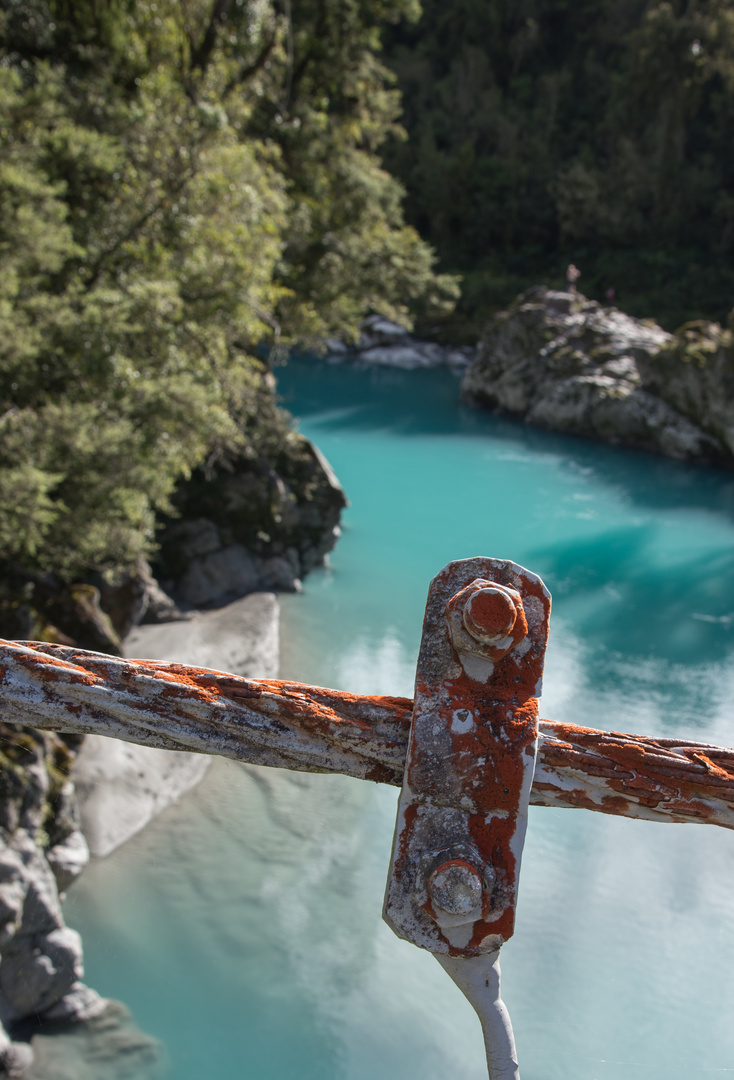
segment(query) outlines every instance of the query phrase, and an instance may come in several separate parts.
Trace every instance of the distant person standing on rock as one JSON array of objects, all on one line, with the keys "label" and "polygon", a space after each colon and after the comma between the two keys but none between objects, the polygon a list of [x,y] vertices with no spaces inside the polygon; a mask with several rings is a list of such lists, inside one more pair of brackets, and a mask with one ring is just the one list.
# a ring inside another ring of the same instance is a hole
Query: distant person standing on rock
[{"label": "distant person standing on rock", "polygon": [[605,294],[606,298],[607,306],[610,307],[614,306],[617,296],[615,288],[613,286],[609,286],[607,289]]},{"label": "distant person standing on rock", "polygon": [[568,290],[571,293],[575,294],[577,290],[576,285],[577,279],[581,276],[581,272],[574,264],[570,264],[567,269],[566,274]]}]

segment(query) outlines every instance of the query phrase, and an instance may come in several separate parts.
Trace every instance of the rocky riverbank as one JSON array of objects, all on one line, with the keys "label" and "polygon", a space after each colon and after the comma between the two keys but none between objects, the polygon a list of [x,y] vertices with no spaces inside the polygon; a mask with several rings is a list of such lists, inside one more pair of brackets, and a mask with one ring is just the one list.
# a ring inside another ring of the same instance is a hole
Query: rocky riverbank
[{"label": "rocky riverbank", "polygon": [[[1,729],[0,774],[0,1072],[25,1075],[31,1080],[95,1077],[93,1059],[111,1080],[122,1080],[132,1061],[140,1076],[157,1073],[161,1048],[137,1029],[122,1005],[107,1002],[83,984],[82,940],[64,924],[59,898],[93,856],[107,856],[201,779],[211,761],[203,756],[137,746],[102,737],[73,738],[35,732],[32,727],[4,724]],[[290,432],[272,460],[238,460],[215,476],[196,477],[179,499],[180,518],[165,525],[154,572],[166,578],[164,590],[146,561],[112,580],[100,574],[70,587],[49,579],[21,582],[17,592],[0,597],[0,626],[3,636],[60,642],[110,653],[172,660],[253,677],[275,677],[278,666],[278,607],[275,595],[261,589],[298,590],[301,577],[323,561],[339,536],[339,518],[346,499],[336,477],[316,448],[301,436]],[[63,1040],[49,1044],[50,1025]],[[60,1065],[61,1057],[76,1061],[73,1069]]]},{"label": "rocky riverbank", "polygon": [[[268,457],[235,459],[212,474],[195,475],[177,497],[179,518],[164,524],[154,570],[146,561],[111,578],[100,573],[69,586],[51,576],[31,578],[7,567],[0,593],[0,636],[59,642],[110,653],[169,659],[254,677],[274,677],[278,666],[278,608],[275,596],[262,588],[292,591],[300,588],[300,578],[322,562],[339,537],[339,518],[347,500],[334,474],[317,449],[300,435],[288,431]],[[120,1004],[107,1002],[83,984],[82,942],[63,920],[59,898],[93,856],[106,856],[201,779],[211,759],[197,755],[134,746],[102,737],[75,738],[36,732],[31,726],[0,724],[0,1072],[15,1075],[29,1068],[35,1041],[39,1047],[31,1080],[90,1075],[87,1058],[106,1062],[104,1076],[121,1080],[132,1060],[141,1076],[156,1072],[160,1056],[156,1043],[140,1032]],[[74,1070],[56,1068],[47,1040],[50,1025],[73,1028],[63,1044],[77,1063]],[[155,576],[165,576],[165,590]]]},{"label": "rocky riverbank", "polygon": [[[8,724],[0,726],[0,1050],[0,1072],[36,1080],[122,1080],[131,1074],[153,1078],[162,1068],[163,1049],[138,1029],[122,1004],[105,1000],[83,983],[82,941],[64,922],[59,900],[93,856],[107,856],[201,779],[212,760],[208,757],[138,746],[99,736],[68,737]],[[126,654],[212,667],[251,677],[275,677],[278,666],[278,604],[274,594],[255,593],[217,610],[194,613],[188,621],[138,627],[125,642]]]},{"label": "rocky riverbank", "polygon": [[507,310],[493,317],[476,348],[447,346],[414,338],[407,330],[376,315],[366,319],[355,346],[332,340],[326,343],[330,363],[354,362],[374,366],[418,370],[445,367],[461,378],[461,395],[466,402],[524,420],[529,424],[657,453],[681,460],[734,467],[734,337],[730,328],[703,321],[688,323],[671,335],[650,319],[638,319],[575,293],[555,291],[539,285],[520,295]]},{"label": "rocky riverbank", "polygon": [[256,591],[299,591],[303,576],[322,563],[339,538],[339,519],[348,499],[320,450],[302,436],[288,429],[267,455],[234,457],[211,471],[201,468],[178,489],[173,501],[176,515],[161,523],[157,534],[158,548],[151,567],[143,558],[124,571],[91,573],[86,579],[70,584],[59,581],[53,574],[32,576],[16,567],[0,566],[0,637],[54,642],[121,655],[124,641],[135,626],[185,620],[193,609],[222,605]]},{"label": "rocky riverbank", "polygon": [[330,362],[337,363],[348,361],[383,367],[394,367],[406,370],[426,370],[444,367],[459,375],[463,374],[474,358],[476,351],[474,347],[447,345],[414,337],[407,329],[378,315],[371,315],[363,322],[357,342],[348,344],[334,339],[325,342],[325,348]]},{"label": "rocky riverbank", "polygon": [[546,428],[663,454],[681,460],[734,466],[734,353],[731,331],[713,323],[689,323],[675,334],[667,333],[651,320],[640,320],[576,294],[536,287],[519,296],[509,309],[493,318],[460,385],[464,400]]}]

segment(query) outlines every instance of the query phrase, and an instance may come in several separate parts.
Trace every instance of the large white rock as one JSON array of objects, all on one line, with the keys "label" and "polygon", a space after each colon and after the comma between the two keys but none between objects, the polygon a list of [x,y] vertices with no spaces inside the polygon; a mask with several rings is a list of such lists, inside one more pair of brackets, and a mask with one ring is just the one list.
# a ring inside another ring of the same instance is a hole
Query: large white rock
[{"label": "large white rock", "polygon": [[509,309],[493,317],[476,355],[461,384],[464,399],[546,428],[662,453],[681,460],[718,461],[725,457],[724,447],[692,410],[679,410],[679,404],[664,391],[662,376],[653,389],[648,372],[669,369],[670,365],[659,360],[675,351],[676,339],[650,320],[639,320],[579,295],[536,287],[519,296]]},{"label": "large white rock", "polygon": [[75,766],[76,784],[83,829],[91,854],[96,857],[105,857],[145,826],[150,820],[201,780],[210,762],[205,756],[140,746],[101,736],[91,735],[86,737]]},{"label": "large white rock", "polygon": [[427,369],[446,367],[455,375],[462,375],[472,361],[476,351],[474,347],[443,345],[413,337],[406,328],[378,315],[371,315],[364,320],[358,341],[352,346],[330,338],[325,344],[329,362],[340,362],[351,360],[374,366],[399,368],[404,370]]},{"label": "large white rock", "polygon": [[373,347],[359,353],[358,359],[362,362],[372,365],[394,367],[408,370],[415,369],[441,367],[446,361],[446,351],[439,345],[410,340],[405,344],[397,344]]},{"label": "large white rock", "polygon": [[189,621],[137,627],[126,639],[124,649],[128,657],[166,660],[223,671],[251,678],[273,678],[277,676],[279,661],[279,609],[276,596],[268,592],[251,594],[218,609],[195,613]]},{"label": "large white rock", "polygon": [[[150,820],[200,781],[212,760],[209,756],[144,747],[101,736],[86,736],[74,765],[74,775],[83,832],[93,856],[105,857],[144,827]],[[276,597],[270,593],[254,593],[217,610],[195,613],[190,621],[137,627],[125,642],[126,656],[163,660],[224,671],[253,678],[275,678],[279,660],[278,622],[279,612]]]}]

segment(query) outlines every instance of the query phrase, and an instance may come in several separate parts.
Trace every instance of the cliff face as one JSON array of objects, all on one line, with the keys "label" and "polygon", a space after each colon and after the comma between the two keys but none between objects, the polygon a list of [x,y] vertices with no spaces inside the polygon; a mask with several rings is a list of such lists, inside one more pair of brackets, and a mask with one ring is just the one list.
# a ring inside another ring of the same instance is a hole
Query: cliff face
[{"label": "cliff face", "polygon": [[64,738],[17,725],[0,723],[0,1068],[11,1074],[31,1060],[28,1044],[12,1042],[9,1034],[26,1021],[80,1021],[101,1014],[107,1003],[80,981],[83,975],[82,950],[79,934],[65,926],[60,907],[59,892],[64,890],[84,868],[90,854],[79,828],[69,774],[79,740],[75,737]]},{"label": "cliff face", "polygon": [[463,399],[556,431],[596,438],[691,461],[734,464],[734,407],[731,388],[734,380],[730,335],[714,324],[697,324],[671,336],[650,320],[638,320],[579,295],[536,287],[521,295],[508,309],[494,317],[462,382]]},{"label": "cliff face", "polygon": [[[165,1061],[161,1045],[138,1030],[122,1004],[104,1000],[83,984],[82,944],[78,934],[64,925],[59,898],[93,855],[106,856],[203,777],[211,757],[131,744],[100,736],[64,736],[0,722],[0,1076],[21,1074],[28,1080],[116,1080],[157,1076]],[[255,678],[275,678],[278,665],[278,605],[274,595],[259,593],[217,610],[194,613],[190,620],[138,627],[125,644],[128,653],[226,670]]]},{"label": "cliff face", "polygon": [[[22,1075],[29,1080],[121,1080],[128,1075],[157,1077],[163,1058],[161,1046],[138,1030],[122,1004],[105,1001],[83,984],[82,944],[78,934],[64,925],[59,896],[83,869],[91,854],[107,855],[201,778],[211,758],[137,746],[98,736],[60,736],[0,722],[0,1075]],[[89,646],[89,625],[108,626],[108,637],[92,642],[109,653],[121,649],[121,639],[152,603],[157,625],[138,626],[125,640],[127,654],[152,656],[259,677],[276,677],[278,662],[278,606],[274,595],[258,592],[225,607],[164,621],[173,614],[146,566],[113,587],[85,586],[89,620],[74,623],[75,634]],[[300,437],[297,444],[303,468],[293,487],[309,495],[285,522],[280,536],[296,545],[293,572],[303,573],[317,563],[335,542],[340,511],[345,499],[338,482],[316,450]],[[206,597],[211,600],[243,585],[220,574],[220,592]],[[257,589],[261,581],[255,574],[242,591]],[[202,531],[220,533],[211,521]]]}]

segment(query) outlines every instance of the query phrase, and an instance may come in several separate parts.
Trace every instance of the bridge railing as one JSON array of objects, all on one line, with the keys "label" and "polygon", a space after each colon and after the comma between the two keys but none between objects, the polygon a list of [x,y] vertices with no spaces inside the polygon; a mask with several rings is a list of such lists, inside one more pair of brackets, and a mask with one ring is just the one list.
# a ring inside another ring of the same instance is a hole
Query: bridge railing
[{"label": "bridge railing", "polygon": [[[173,663],[123,659],[60,645],[0,639],[0,692],[4,719],[46,730],[111,736],[137,744],[218,755],[246,762],[310,772],[334,772],[396,786],[402,784],[413,703],[409,698],[359,695],[287,681],[255,680]],[[530,805],[585,809],[608,814],[664,822],[692,822],[734,828],[734,750],[698,741],[613,732],[540,718],[538,752]]]}]

